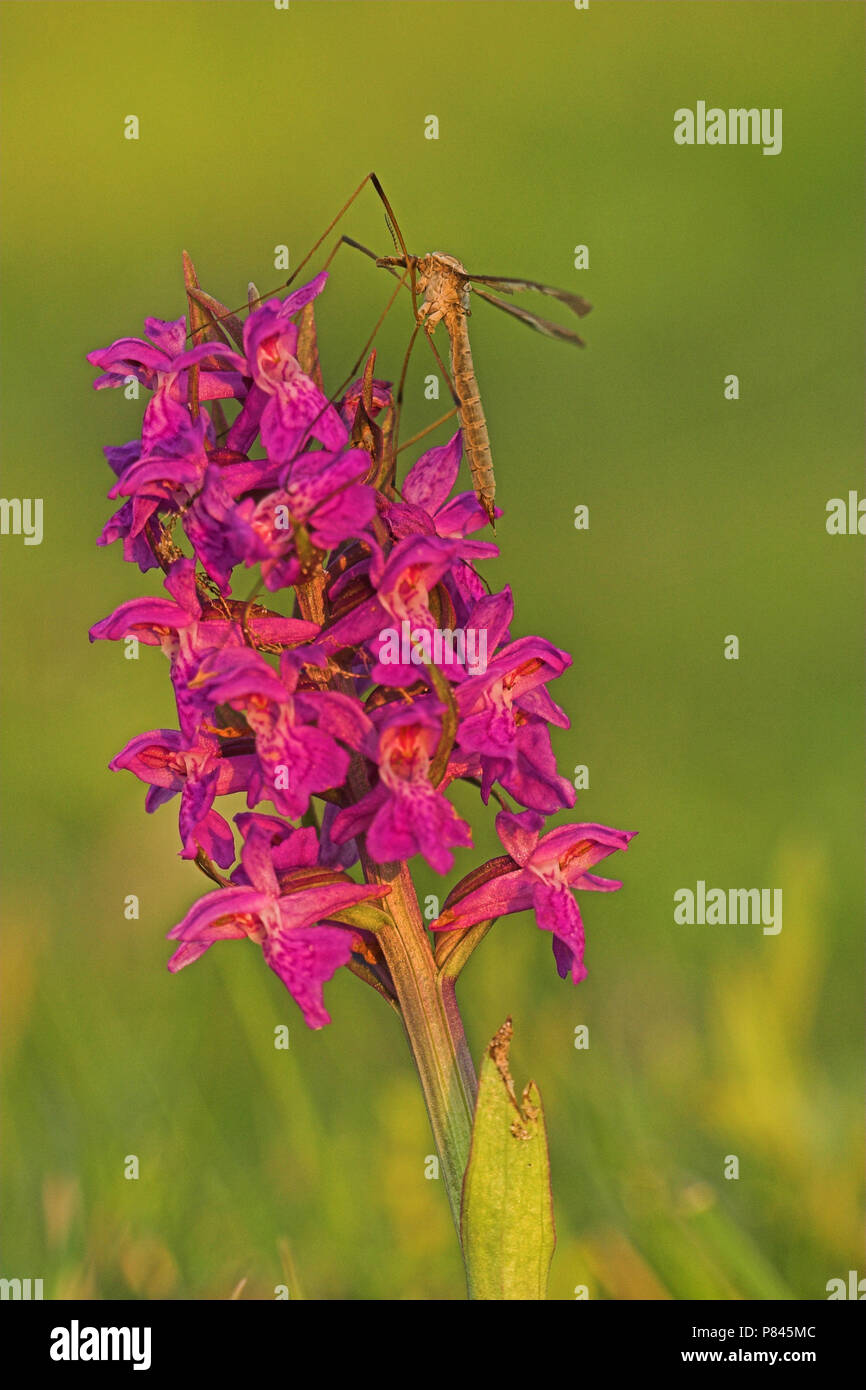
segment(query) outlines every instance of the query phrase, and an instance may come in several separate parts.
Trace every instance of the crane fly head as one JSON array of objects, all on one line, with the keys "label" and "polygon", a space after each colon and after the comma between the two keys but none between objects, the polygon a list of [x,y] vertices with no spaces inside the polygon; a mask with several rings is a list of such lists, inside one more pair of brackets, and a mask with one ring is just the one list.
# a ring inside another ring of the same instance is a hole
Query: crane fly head
[{"label": "crane fly head", "polygon": [[376,259],[376,263],[377,267],[384,268],[394,267],[411,269],[419,265],[418,258],[410,256],[408,257],[402,256],[382,257]]}]

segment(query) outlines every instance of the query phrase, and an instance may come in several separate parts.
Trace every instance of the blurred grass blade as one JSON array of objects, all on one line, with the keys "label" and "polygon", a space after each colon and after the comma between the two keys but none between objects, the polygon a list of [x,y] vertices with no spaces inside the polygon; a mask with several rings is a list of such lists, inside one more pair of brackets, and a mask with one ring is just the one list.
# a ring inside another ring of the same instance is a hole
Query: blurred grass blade
[{"label": "blurred grass blade", "polygon": [[494,1036],[482,1062],[469,1161],[464,1179],[461,1228],[470,1299],[488,1300],[544,1300],[555,1239],[546,1132],[539,1091],[530,1080],[518,1102],[508,1065],[508,1054],[513,1030],[510,1017]]}]

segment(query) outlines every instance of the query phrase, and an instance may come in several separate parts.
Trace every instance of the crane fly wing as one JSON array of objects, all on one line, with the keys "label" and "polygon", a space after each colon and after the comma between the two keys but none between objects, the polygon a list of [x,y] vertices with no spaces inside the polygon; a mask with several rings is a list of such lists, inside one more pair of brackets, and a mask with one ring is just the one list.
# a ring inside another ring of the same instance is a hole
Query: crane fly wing
[{"label": "crane fly wing", "polygon": [[571,330],[553,322],[542,318],[516,306],[507,303],[479,289],[474,289],[474,293],[479,297],[531,327],[544,335],[566,341],[579,346],[585,346],[584,340]]},{"label": "crane fly wing", "polygon": [[593,308],[582,296],[538,282],[502,277],[479,276],[467,274],[466,278],[491,287],[502,293],[510,294],[525,291],[533,291],[552,296],[567,306],[579,317],[586,315]]}]

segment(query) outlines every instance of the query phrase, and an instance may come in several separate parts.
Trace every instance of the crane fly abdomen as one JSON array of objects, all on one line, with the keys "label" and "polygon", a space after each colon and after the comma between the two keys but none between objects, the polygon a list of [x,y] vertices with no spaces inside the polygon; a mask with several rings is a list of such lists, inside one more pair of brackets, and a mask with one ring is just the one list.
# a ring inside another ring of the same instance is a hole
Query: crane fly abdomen
[{"label": "crane fly abdomen", "polygon": [[488,432],[473,362],[466,319],[469,314],[470,284],[464,268],[456,258],[439,253],[433,253],[416,261],[416,289],[425,296],[418,315],[429,333],[443,320],[449,337],[451,370],[459,404],[459,414],[464,446],[476,494],[492,526],[494,522],[495,480]]},{"label": "crane fly abdomen", "polygon": [[455,387],[460,401],[460,417],[467,457],[476,494],[491,524],[494,524],[495,479],[487,425],[478,389],[465,317],[461,317],[450,324],[446,318],[451,348],[451,364]]}]

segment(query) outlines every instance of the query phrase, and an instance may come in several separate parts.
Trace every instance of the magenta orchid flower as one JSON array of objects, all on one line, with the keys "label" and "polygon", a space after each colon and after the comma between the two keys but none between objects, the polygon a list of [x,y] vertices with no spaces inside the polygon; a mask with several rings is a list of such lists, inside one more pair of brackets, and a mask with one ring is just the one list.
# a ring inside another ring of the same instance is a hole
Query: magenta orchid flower
[{"label": "magenta orchid flower", "polygon": [[[437,537],[410,536],[395,545],[383,567],[376,564],[376,557],[365,566],[367,577],[375,586],[375,592],[364,598],[349,612],[322,632],[322,643],[330,652],[370,642],[374,658],[378,656],[384,633],[395,624],[409,623],[411,629],[421,629],[433,633],[438,625],[430,609],[430,596],[443,577],[467,555],[474,559],[498,555],[498,549],[490,543],[448,540]],[[387,671],[377,669],[376,678],[394,684],[411,684],[417,677],[417,667],[394,663]],[[340,594],[340,587],[335,585],[335,598]]]},{"label": "magenta orchid flower", "polygon": [[[485,802],[495,781],[528,808],[549,813],[574,804],[576,794],[570,782],[558,774],[546,724],[568,729],[571,722],[547,692],[546,683],[562,674],[571,664],[571,657],[542,638],[526,637],[500,646],[482,674],[468,676],[455,693],[461,717],[457,741],[464,752],[478,754],[482,769],[482,795]],[[514,611],[510,590],[479,605],[477,612],[490,615],[489,639],[496,640],[510,621]]]},{"label": "magenta orchid flower", "polygon": [[164,584],[174,598],[145,598],[128,601],[90,629],[90,640],[119,640],[132,635],[148,645],[160,645],[172,664],[171,674],[182,732],[192,739],[204,713],[200,693],[191,683],[197,681],[199,664],[204,653],[214,648],[244,647],[245,631],[265,645],[279,644],[287,647],[309,640],[318,633],[318,625],[301,619],[287,618],[254,607],[246,612],[246,606],[235,601],[220,605],[200,600],[193,561],[182,556],[169,569]]},{"label": "magenta orchid flower", "polygon": [[144,807],[150,813],[180,792],[179,828],[182,847],[179,857],[195,859],[200,849],[219,866],[227,869],[235,860],[234,842],[229,825],[213,808],[214,797],[243,790],[250,775],[252,759],[249,755],[224,757],[216,736],[201,733],[192,744],[179,731],[158,729],[134,737],[109,763],[110,770],[128,770],[149,785]]},{"label": "magenta orchid flower", "polygon": [[[462,433],[459,429],[445,445],[435,446],[421,455],[408,473],[401,489],[401,501],[386,504],[385,515],[396,540],[415,533],[436,534],[447,539],[463,537],[488,525],[488,516],[473,492],[464,492],[453,498],[450,494],[458,475],[463,452]],[[501,517],[501,510],[494,514]]]},{"label": "magenta orchid flower", "polygon": [[313,650],[295,655],[282,653],[279,677],[259,654],[247,648],[224,648],[213,652],[198,673],[197,681],[202,693],[218,704],[226,703],[243,713],[255,739],[255,766],[250,772],[247,790],[249,806],[269,798],[280,813],[294,819],[306,813],[311,795],[342,785],[348,769],[351,749],[357,749],[372,726],[369,719],[357,702],[339,692],[299,688],[303,659],[322,660],[321,654]]},{"label": "magenta orchid flower", "polygon": [[323,271],[314,281],[288,296],[285,301],[271,299],[250,314],[244,328],[244,346],[250,374],[259,394],[251,405],[250,414],[259,407],[258,427],[270,458],[284,462],[290,461],[299,451],[305,439],[312,437],[331,450],[341,447],[347,440],[348,432],[338,412],[301,367],[295,355],[298,344],[298,328],[290,319],[322,291],[328,276]]},{"label": "magenta orchid flower", "polygon": [[331,834],[336,845],[365,833],[368,851],[378,863],[405,860],[420,852],[435,871],[446,874],[454,864],[450,846],[472,846],[471,827],[461,819],[443,793],[430,782],[430,770],[442,732],[441,718],[417,701],[411,709],[389,709],[381,720],[374,755],[379,775],[378,784],[357,802],[337,813]]},{"label": "magenta orchid flower", "polygon": [[[189,400],[191,368],[198,368],[197,394],[200,400],[244,398],[247,388],[245,378],[246,364],[242,356],[221,342],[205,342],[185,350],[186,319],[170,322],[149,318],[144,325],[152,344],[140,339],[123,339],[88,355],[88,360],[104,371],[94,384],[96,389],[122,386],[131,375],[154,393],[145,410],[142,426],[142,452],[145,457],[160,448],[169,454],[179,438],[197,426],[185,403]],[[209,416],[199,416],[203,427],[212,429]]]},{"label": "magenta orchid flower", "polygon": [[149,317],[145,322],[145,333],[150,341],[134,338],[119,338],[107,348],[97,350],[87,355],[87,361],[104,372],[94,383],[94,389],[123,387],[129,377],[134,377],[147,388],[155,392],[166,389],[168,382],[175,400],[182,402],[187,399],[189,390],[188,373],[190,367],[204,363],[210,358],[224,358],[227,368],[205,368],[200,371],[198,393],[201,401],[235,396],[243,392],[242,360],[237,353],[219,343],[199,344],[186,351],[187,319],[182,317],[172,322]]},{"label": "magenta orchid flower", "polygon": [[636,832],[626,832],[595,824],[564,825],[543,836],[539,834],[545,818],[532,809],[521,813],[501,812],[496,818],[496,829],[509,857],[494,863],[494,876],[461,896],[460,885],[450,894],[442,914],[430,924],[433,931],[465,929],[482,921],[533,908],[539,928],[553,934],[553,952],[561,979],[569,974],[575,984],[587,977],[584,962],[585,935],[581,914],[572,890],[615,891],[622,887],[622,882],[601,878],[589,872],[594,865],[618,850],[625,850]]},{"label": "magenta orchid flower", "polygon": [[173,974],[200,957],[217,940],[248,938],[262,947],[264,958],[294,998],[310,1028],[318,1029],[332,1021],[324,1006],[323,987],[339,967],[348,963],[359,942],[360,930],[335,923],[330,919],[362,902],[388,895],[387,886],[359,885],[343,876],[323,871],[316,882],[310,882],[309,870],[317,864],[317,838],[313,829],[292,831],[270,817],[246,814],[235,818],[244,838],[238,884],[212,892],[201,899],[167,935],[181,944],[168,963]]},{"label": "magenta orchid flower", "polygon": [[109,499],[120,497],[149,497],[164,505],[182,505],[196,494],[207,469],[208,456],[205,446],[212,428],[208,416],[201,414],[192,421],[185,410],[175,404],[180,416],[175,430],[169,435],[163,432],[153,446],[140,454],[123,470],[108,494]]},{"label": "magenta orchid flower", "polygon": [[376,492],[360,481],[369,470],[369,457],[363,450],[351,448],[341,453],[331,454],[321,451],[300,455],[282,471],[282,487],[272,491],[260,502],[250,521],[258,543],[248,551],[247,564],[260,561],[266,587],[273,591],[292,585],[303,577],[306,559],[299,550],[299,532],[301,528],[308,544],[324,552],[332,550],[351,539],[363,538],[371,550],[375,544],[367,529],[376,512]]},{"label": "magenta orchid flower", "polygon": [[[473,492],[464,492],[451,499],[450,494],[458,475],[462,454],[462,433],[459,429],[447,444],[433,447],[420,456],[407,475],[401,490],[401,501],[387,503],[383,509],[391,533],[397,541],[413,534],[434,534],[446,539],[466,537],[488,525],[488,514]],[[469,607],[484,596],[484,587],[470,561],[459,559],[443,579],[454,604],[457,621],[464,623]],[[497,519],[503,513],[494,507],[494,515]]]},{"label": "magenta orchid flower", "polygon": [[[340,414],[348,429],[351,430],[355,422],[360,404],[365,397],[367,389],[363,378],[358,378],[348,386],[340,403]],[[374,419],[383,410],[390,408],[393,404],[393,393],[389,382],[372,378],[369,388],[369,408],[367,412],[370,419]]]},{"label": "magenta orchid flower", "polygon": [[[131,497],[109,518],[97,540],[97,545],[108,545],[122,538],[124,559],[128,562],[137,564],[143,573],[160,565],[144,532],[147,522],[159,508],[159,499],[155,497]],[[141,456],[141,440],[135,440],[121,446],[106,446],[103,451],[110,466],[118,477]]]}]

